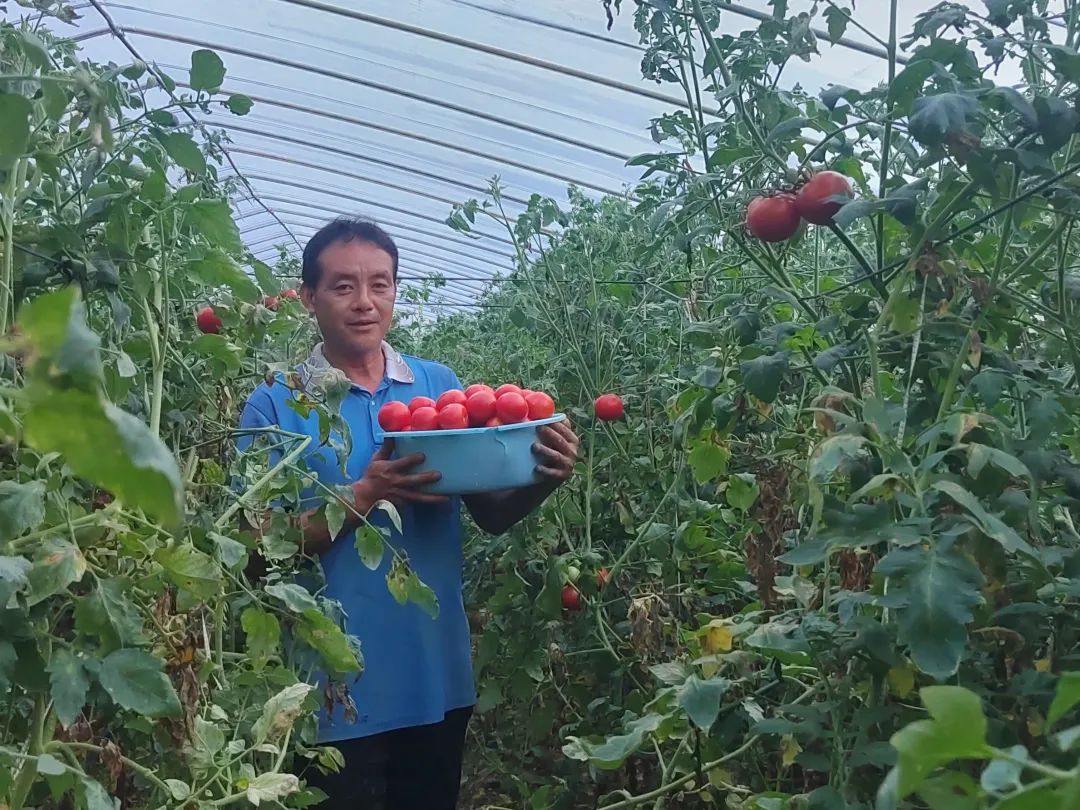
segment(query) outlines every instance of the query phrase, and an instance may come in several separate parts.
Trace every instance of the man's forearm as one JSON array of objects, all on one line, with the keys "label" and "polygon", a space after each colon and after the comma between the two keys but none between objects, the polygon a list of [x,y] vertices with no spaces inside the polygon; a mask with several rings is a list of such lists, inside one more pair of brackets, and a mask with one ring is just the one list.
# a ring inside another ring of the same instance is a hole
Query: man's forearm
[{"label": "man's forearm", "polygon": [[525,517],[545,501],[556,488],[555,484],[545,482],[531,486],[507,491],[466,496],[464,500],[474,520],[481,529],[492,534],[502,534]]}]

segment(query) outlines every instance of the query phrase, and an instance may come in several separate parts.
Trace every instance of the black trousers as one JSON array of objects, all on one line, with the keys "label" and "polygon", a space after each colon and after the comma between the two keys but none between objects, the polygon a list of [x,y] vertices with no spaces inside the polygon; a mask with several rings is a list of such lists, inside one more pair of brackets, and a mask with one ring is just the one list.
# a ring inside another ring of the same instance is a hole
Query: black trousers
[{"label": "black trousers", "polygon": [[332,743],[344,756],[345,766],[338,773],[322,774],[312,765],[300,775],[310,786],[321,788],[327,795],[327,800],[315,806],[314,810],[455,810],[460,785],[465,738],[472,707],[449,711],[440,723],[395,730],[363,738]]}]

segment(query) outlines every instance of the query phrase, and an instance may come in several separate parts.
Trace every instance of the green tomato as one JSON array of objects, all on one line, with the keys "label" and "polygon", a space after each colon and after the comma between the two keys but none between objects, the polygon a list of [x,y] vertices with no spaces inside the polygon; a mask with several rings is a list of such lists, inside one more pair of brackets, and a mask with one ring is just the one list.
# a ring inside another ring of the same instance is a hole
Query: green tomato
[{"label": "green tomato", "polygon": [[569,565],[567,571],[568,578],[570,583],[576,583],[580,576],[580,569],[574,565]]}]

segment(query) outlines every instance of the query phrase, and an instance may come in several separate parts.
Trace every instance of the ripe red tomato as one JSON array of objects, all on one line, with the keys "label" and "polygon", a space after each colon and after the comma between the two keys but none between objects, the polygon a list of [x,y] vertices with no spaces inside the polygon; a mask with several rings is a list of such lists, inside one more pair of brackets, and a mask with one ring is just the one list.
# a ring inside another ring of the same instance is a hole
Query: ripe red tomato
[{"label": "ripe red tomato", "polygon": [[410,412],[414,412],[421,407],[426,407],[435,408],[436,406],[435,400],[424,396],[419,396],[412,399],[408,405]]},{"label": "ripe red tomato", "polygon": [[561,599],[562,607],[568,611],[577,611],[581,609],[582,605],[581,594],[572,584],[566,584],[563,588],[561,594]]},{"label": "ripe red tomato", "polygon": [[426,406],[421,406],[412,413],[412,429],[415,431],[424,431],[439,430],[439,425],[438,412],[434,407]]},{"label": "ripe red tomato", "polygon": [[266,296],[263,303],[266,308],[272,311],[277,311],[279,304],[279,300],[277,296]]},{"label": "ripe red tomato", "polygon": [[378,412],[378,421],[383,430],[389,432],[403,431],[410,423],[410,412],[405,403],[398,401],[391,401],[383,405]]},{"label": "ripe red tomato", "polygon": [[494,396],[494,390],[488,385],[480,383],[476,383],[468,386],[465,390],[466,399],[467,398],[480,391],[486,391],[492,393]]},{"label": "ripe red tomato", "polygon": [[597,398],[594,404],[594,410],[597,418],[603,421],[614,421],[622,417],[623,413],[623,404],[621,398],[615,394],[604,394]]},{"label": "ripe red tomato", "polygon": [[541,392],[533,392],[524,397],[528,407],[528,416],[529,420],[535,420],[546,419],[552,416],[555,410],[555,404],[551,397],[545,393]]},{"label": "ripe red tomato", "polygon": [[221,331],[222,325],[222,321],[215,313],[212,307],[207,306],[199,311],[196,316],[196,324],[198,329],[202,332],[208,334],[217,334]]},{"label": "ripe red tomato", "polygon": [[295,289],[290,288],[286,290],[282,293],[282,297],[287,300],[297,300],[299,297],[299,295]]},{"label": "ripe red tomato", "polygon": [[528,398],[531,394],[536,393],[533,389],[523,388],[520,392],[524,398]]},{"label": "ripe red tomato", "polygon": [[497,401],[494,394],[490,389],[486,390],[481,389],[469,396],[465,406],[468,412],[470,425],[475,426],[482,426],[495,415]]},{"label": "ripe red tomato", "polygon": [[609,580],[609,572],[607,568],[600,568],[596,575],[596,580],[598,589],[602,589],[606,585]]},{"label": "ripe red tomato", "polygon": [[755,198],[749,205],[746,214],[746,224],[752,236],[767,242],[780,242],[791,238],[799,228],[800,216],[796,207],[794,195],[783,193],[778,195]]},{"label": "ripe red tomato", "polygon": [[438,411],[438,424],[440,428],[446,430],[463,429],[468,427],[469,420],[468,413],[464,405],[457,403],[449,403]]},{"label": "ripe red tomato", "polygon": [[461,390],[453,389],[445,392],[438,397],[435,406],[437,410],[441,410],[449,404],[458,404],[464,406],[467,400],[465,393]]},{"label": "ripe red tomato", "polygon": [[498,417],[493,417],[484,424],[484,427],[488,427],[488,428],[501,426],[503,424]]},{"label": "ripe red tomato", "polygon": [[499,398],[508,393],[512,393],[521,394],[521,388],[516,385],[507,383],[500,386],[495,390],[496,397]]},{"label": "ripe red tomato", "polygon": [[835,171],[823,171],[813,175],[798,191],[795,198],[795,206],[798,213],[802,218],[813,224],[820,225],[829,225],[844,203],[828,200],[832,195],[841,195],[848,198],[853,196],[851,184],[845,176]]},{"label": "ripe red tomato", "polygon": [[512,424],[524,421],[528,415],[528,406],[521,394],[514,392],[508,392],[499,397],[496,401],[496,414],[503,424]]}]

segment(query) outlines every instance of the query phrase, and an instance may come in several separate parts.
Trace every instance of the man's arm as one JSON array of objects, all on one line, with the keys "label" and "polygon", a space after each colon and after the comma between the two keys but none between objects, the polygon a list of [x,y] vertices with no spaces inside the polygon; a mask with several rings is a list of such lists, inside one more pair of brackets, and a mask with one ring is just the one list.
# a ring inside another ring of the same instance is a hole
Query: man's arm
[{"label": "man's arm", "polygon": [[483,531],[493,534],[502,534],[537,508],[553,492],[570,477],[578,458],[579,440],[567,420],[540,427],[538,431],[538,441],[532,448],[541,460],[536,470],[545,478],[542,482],[531,486],[500,492],[466,495],[463,500],[475,522]]}]

